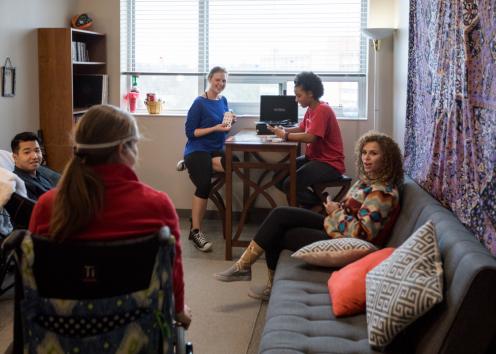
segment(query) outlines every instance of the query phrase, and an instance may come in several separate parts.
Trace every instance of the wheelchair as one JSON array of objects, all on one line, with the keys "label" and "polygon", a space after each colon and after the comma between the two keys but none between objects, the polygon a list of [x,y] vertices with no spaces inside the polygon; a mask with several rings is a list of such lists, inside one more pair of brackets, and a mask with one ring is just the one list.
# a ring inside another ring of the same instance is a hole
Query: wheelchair
[{"label": "wheelchair", "polygon": [[2,243],[2,251],[15,254],[16,266],[13,353],[76,352],[81,353],[118,352],[180,354],[185,353],[186,347],[183,330],[174,323],[174,302],[172,286],[172,270],[175,240],[168,227],[163,227],[155,234],[131,239],[107,241],[82,241],[68,240],[61,242],[31,234],[25,230],[16,230]]}]

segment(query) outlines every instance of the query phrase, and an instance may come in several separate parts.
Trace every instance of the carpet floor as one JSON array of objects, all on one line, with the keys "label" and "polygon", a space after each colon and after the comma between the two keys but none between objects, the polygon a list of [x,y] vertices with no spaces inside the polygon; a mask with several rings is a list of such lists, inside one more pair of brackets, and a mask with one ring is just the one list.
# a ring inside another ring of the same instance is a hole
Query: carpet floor
[{"label": "carpet floor", "polygon": [[[195,353],[208,354],[243,354],[247,353],[261,306],[261,301],[255,300],[247,296],[247,292],[251,284],[265,283],[266,277],[265,265],[259,262],[252,267],[252,282],[237,282],[225,283],[219,282],[212,277],[213,273],[221,271],[229,267],[233,262],[221,261],[189,259],[185,264],[186,302],[193,311],[192,323],[187,333],[187,340],[192,341]],[[258,342],[251,345],[258,347]]]},{"label": "carpet floor", "polygon": [[[224,260],[224,253],[225,247],[219,221],[210,219],[204,220],[203,230],[213,243],[212,252],[203,253],[197,250],[187,238],[189,230],[189,223],[188,218],[181,218],[181,231],[186,290],[186,303],[191,307],[193,314],[192,324],[186,334],[188,340],[192,341],[195,353],[208,354],[252,354],[257,353],[263,327],[265,322],[265,314],[266,304],[248,297],[247,294],[249,287],[255,284],[264,284],[268,278],[264,259],[258,260],[252,268],[252,282],[236,282],[226,283],[217,281],[213,277],[214,273],[227,269],[233,262]],[[243,239],[251,239],[258,228],[258,224],[247,224],[243,232]],[[233,248],[233,259],[238,259],[242,252],[243,248]]]},{"label": "carpet floor", "polygon": [[[214,243],[213,251],[206,254],[195,249],[191,241],[187,240],[189,228],[189,222],[187,218],[180,218],[186,290],[186,302],[192,310],[193,316],[192,324],[186,334],[187,340],[193,343],[195,353],[204,354],[257,354],[260,337],[265,321],[266,304],[248,297],[247,293],[250,286],[254,284],[263,284],[266,280],[266,269],[264,259],[260,260],[252,267],[252,282],[244,282],[222,283],[213,278],[214,273],[224,270],[230,266],[232,262],[224,260],[224,241],[221,233],[220,222],[216,220],[205,220],[204,229],[208,236]],[[11,295],[0,298],[0,353],[4,353],[12,339],[13,311],[13,301]],[[247,225],[242,238],[251,239],[258,225]],[[233,258],[237,259],[242,251],[241,247],[233,250]]]}]

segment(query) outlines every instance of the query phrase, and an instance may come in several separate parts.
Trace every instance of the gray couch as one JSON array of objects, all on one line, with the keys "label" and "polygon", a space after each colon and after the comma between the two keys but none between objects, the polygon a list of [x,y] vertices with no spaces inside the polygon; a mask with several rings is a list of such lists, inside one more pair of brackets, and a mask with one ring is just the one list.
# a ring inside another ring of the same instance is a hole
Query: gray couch
[{"label": "gray couch", "polygon": [[[444,300],[402,332],[384,352],[390,353],[447,353],[496,353],[494,341],[496,330],[496,260],[456,218],[452,213],[441,205],[413,181],[407,179],[402,196],[402,211],[387,246],[397,247],[420,226],[431,218],[435,225],[444,265]],[[366,318],[365,314],[336,319],[332,313],[327,284],[332,269],[312,267],[290,257],[291,252],[283,250],[276,270],[274,286],[268,307],[266,322],[259,350],[262,354],[331,353],[378,353],[368,345]]]}]

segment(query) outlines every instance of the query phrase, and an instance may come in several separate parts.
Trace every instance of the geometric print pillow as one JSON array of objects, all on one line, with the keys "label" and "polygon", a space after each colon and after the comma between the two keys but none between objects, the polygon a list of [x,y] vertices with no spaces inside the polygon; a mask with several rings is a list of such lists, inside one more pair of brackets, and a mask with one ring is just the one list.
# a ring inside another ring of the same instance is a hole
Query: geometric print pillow
[{"label": "geometric print pillow", "polygon": [[427,312],[436,304],[443,300],[443,274],[442,263],[438,246],[435,229],[433,224],[430,220],[422,226],[399,247],[394,252],[391,256],[368,273],[366,279],[366,302],[368,337],[370,346],[383,347],[390,343],[396,335],[421,316]]},{"label": "geometric print pillow", "polygon": [[365,256],[370,253],[378,250],[378,248],[369,242],[355,238],[339,238],[337,239],[333,239],[318,241],[303,247],[291,255],[294,257],[302,260],[309,264],[326,267],[341,267],[353,262]]}]

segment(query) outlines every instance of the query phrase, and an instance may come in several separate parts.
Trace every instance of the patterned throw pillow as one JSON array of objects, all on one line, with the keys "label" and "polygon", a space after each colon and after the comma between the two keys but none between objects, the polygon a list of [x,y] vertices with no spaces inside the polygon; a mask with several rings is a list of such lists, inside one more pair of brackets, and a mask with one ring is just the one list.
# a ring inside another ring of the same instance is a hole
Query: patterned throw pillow
[{"label": "patterned throw pillow", "polygon": [[369,344],[375,347],[383,347],[390,343],[396,335],[421,316],[427,312],[436,304],[443,300],[443,269],[434,226],[432,222],[428,221],[411,236],[387,259],[369,272],[366,278],[366,305]]},{"label": "patterned throw pillow", "polygon": [[369,242],[360,239],[352,238],[342,238],[338,239],[332,239],[315,242],[303,247],[291,255],[294,257],[302,260],[309,264],[327,267],[341,267],[357,260],[374,251],[378,250],[378,248]]}]

